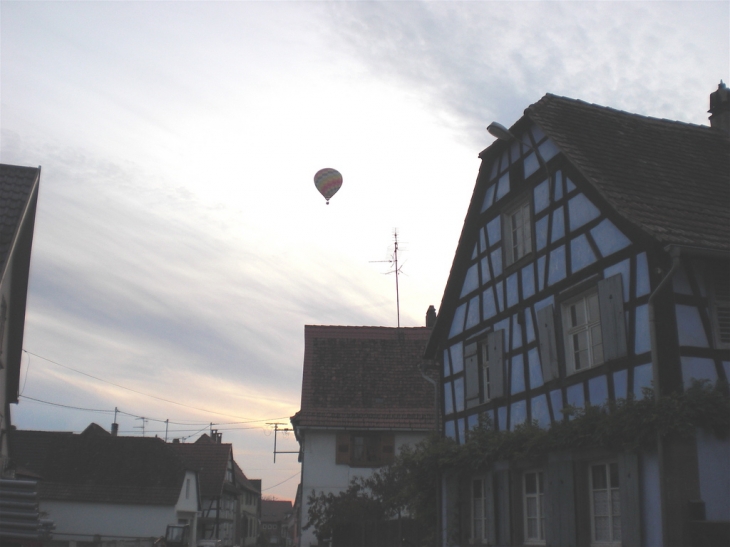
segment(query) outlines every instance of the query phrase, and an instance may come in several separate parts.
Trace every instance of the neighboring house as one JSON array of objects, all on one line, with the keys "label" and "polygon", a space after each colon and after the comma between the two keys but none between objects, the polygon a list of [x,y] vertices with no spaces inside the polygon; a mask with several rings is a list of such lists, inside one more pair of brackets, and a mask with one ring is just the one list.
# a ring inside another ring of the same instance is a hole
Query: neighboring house
[{"label": "neighboring house", "polygon": [[264,539],[264,544],[274,547],[291,547],[290,527],[293,510],[293,505],[291,501],[285,500],[272,500],[262,499],[262,536]]},{"label": "neighboring house", "polygon": [[174,442],[170,445],[176,453],[199,472],[202,509],[198,529],[198,539],[220,539],[222,547],[242,545],[251,528],[244,530],[239,499],[242,495],[245,503],[248,493],[249,509],[253,509],[254,505],[260,497],[260,490],[251,484],[235,463],[231,443],[221,443],[221,433],[213,432],[212,437],[204,434],[194,443],[184,443]]},{"label": "neighboring house", "polygon": [[[662,394],[682,391],[695,379],[726,382],[730,373],[730,154],[728,93],[723,83],[711,97],[711,127],[651,118],[548,94],[530,107],[508,132],[490,126],[498,140],[480,154],[482,162],[427,354],[442,361],[444,433],[461,443],[483,415],[499,430],[510,430],[530,420],[545,428],[565,418],[561,411],[568,406],[600,405],[631,396],[641,398],[645,387]],[[606,450],[571,450],[532,461],[505,461],[463,481],[446,476],[443,491],[444,544],[587,546],[682,546],[702,544],[690,530],[725,530],[725,540],[711,545],[730,544],[730,442],[698,430],[694,441],[663,441],[657,450],[634,453]],[[704,512],[709,524],[690,523],[690,518],[701,519]]]},{"label": "neighboring house", "polygon": [[256,545],[260,533],[261,511],[261,479],[248,479],[238,465],[234,461],[234,468],[236,481],[241,489],[241,493],[239,497],[239,524],[237,525],[238,537],[238,544],[245,547]]},{"label": "neighboring house", "polygon": [[305,330],[305,346],[301,409],[291,420],[300,448],[300,459],[302,463],[299,538],[301,547],[317,544],[313,529],[303,529],[308,519],[308,497],[314,493],[338,493],[346,490],[352,478],[370,476],[380,467],[391,462],[402,445],[418,443],[436,428],[435,386],[422,376],[423,354],[432,329],[426,327],[402,328],[306,325]]},{"label": "neighboring house", "polygon": [[24,167],[0,164],[0,505],[4,510],[0,523],[0,541],[5,545],[20,545],[24,541],[45,538],[34,505],[25,503],[34,499],[37,492],[35,482],[16,480],[9,443],[9,432],[11,428],[10,403],[18,403],[19,383],[22,353],[29,270],[40,175],[40,168]]},{"label": "neighboring house", "polygon": [[169,445],[159,438],[115,436],[93,423],[80,434],[57,432],[14,430],[11,437],[11,448],[17,467],[17,474],[35,478],[39,481],[40,510],[55,522],[53,546],[72,547],[78,543],[102,542],[109,546],[136,539],[141,546],[150,547],[155,539],[165,535],[167,526],[171,524],[189,524],[190,546],[194,547],[197,513],[200,509],[197,474],[171,450]]},{"label": "neighboring house", "polygon": [[0,164],[0,439],[0,461],[2,476],[6,477],[9,459],[8,442],[8,432],[10,428],[10,403],[17,403],[22,352],[29,269],[40,174],[40,168],[22,167]]}]

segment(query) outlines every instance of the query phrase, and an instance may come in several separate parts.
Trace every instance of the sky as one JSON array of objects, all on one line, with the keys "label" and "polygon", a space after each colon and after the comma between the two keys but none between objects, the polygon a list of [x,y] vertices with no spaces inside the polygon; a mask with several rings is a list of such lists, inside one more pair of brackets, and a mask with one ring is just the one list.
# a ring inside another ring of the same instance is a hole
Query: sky
[{"label": "sky", "polygon": [[[93,421],[109,430],[115,415],[122,435],[156,435],[191,442],[212,428],[221,431],[247,477],[263,479],[263,495],[293,500],[300,472],[296,454],[273,455],[272,423],[284,423],[299,409],[305,324],[397,326],[395,276],[390,273],[395,229],[399,244],[400,325],[423,326],[428,305],[439,306],[479,166],[478,153],[494,141],[484,128],[494,120],[510,127],[530,104],[548,92],[649,116],[706,125],[710,94],[730,73],[730,2],[564,2],[560,1],[388,2],[92,1],[16,2],[0,0],[0,159],[2,163],[42,167],[29,286],[19,404],[11,409],[17,428],[80,432]],[[343,173],[344,185],[328,206],[313,186],[313,173],[328,166]],[[291,433],[279,433],[276,446],[284,452],[299,449]]]}]

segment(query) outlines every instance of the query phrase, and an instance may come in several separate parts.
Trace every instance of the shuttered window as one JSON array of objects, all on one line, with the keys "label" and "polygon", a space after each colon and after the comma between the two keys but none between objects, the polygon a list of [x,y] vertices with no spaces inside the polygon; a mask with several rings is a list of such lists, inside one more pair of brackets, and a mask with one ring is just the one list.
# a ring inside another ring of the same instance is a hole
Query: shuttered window
[{"label": "shuttered window", "polygon": [[504,396],[504,367],[503,348],[504,330],[499,330],[489,334],[483,352],[484,373],[485,381],[488,385],[488,390],[485,390],[485,396],[486,400],[495,399]]},{"label": "shuttered window", "polygon": [[336,464],[348,465],[352,467],[379,467],[392,463],[395,455],[394,434],[363,432],[337,433],[336,442]]},{"label": "shuttered window", "polygon": [[727,265],[715,264],[709,268],[709,281],[712,291],[712,311],[715,334],[719,346],[724,347],[730,346],[730,270]]},{"label": "shuttered window", "polygon": [[581,296],[563,305],[563,323],[565,338],[566,361],[569,374],[583,370],[602,363],[604,359],[600,317],[597,292],[592,292]]},{"label": "shuttered window", "polygon": [[[598,282],[596,288],[563,303],[561,308],[566,368],[566,374],[572,374],[627,355],[626,333],[623,303],[623,290],[621,273]],[[544,377],[552,379],[557,375],[553,344],[555,335],[552,329],[552,309],[548,307],[538,312],[538,329]]]},{"label": "shuttered window", "polygon": [[465,344],[464,356],[465,378],[465,388],[466,408],[476,407],[480,402],[479,369],[477,343]]}]

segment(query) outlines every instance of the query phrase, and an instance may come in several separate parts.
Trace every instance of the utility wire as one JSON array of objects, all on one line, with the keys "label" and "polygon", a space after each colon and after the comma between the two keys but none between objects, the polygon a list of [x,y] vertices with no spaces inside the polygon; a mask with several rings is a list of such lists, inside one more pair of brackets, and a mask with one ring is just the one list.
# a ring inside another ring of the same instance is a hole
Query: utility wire
[{"label": "utility wire", "polygon": [[54,403],[46,401],[23,395],[19,395],[19,397],[41,403],[70,409],[92,412],[105,413],[113,413],[113,410],[97,409],[93,409],[71,406],[58,403]]},{"label": "utility wire", "polygon": [[35,356],[61,367],[96,380],[142,395],[161,401],[180,406],[213,414],[238,418],[246,420],[251,418],[228,414],[192,406],[181,403],[136,390],[92,375],[78,370],[62,364],[38,354],[22,349],[26,353]]},{"label": "utility wire", "polygon": [[269,490],[282,484],[292,479],[300,474],[299,470],[296,473],[283,481],[280,482],[267,488],[262,489],[262,492],[265,491]]},{"label": "utility wire", "polygon": [[[19,395],[20,398],[31,400],[43,404],[76,410],[92,412],[107,413],[114,413],[116,410],[94,409],[86,408],[67,405],[43,400],[23,395]],[[254,420],[234,422],[216,423],[212,423],[212,425],[219,426],[249,424],[261,422],[265,422],[289,418],[285,416],[286,417],[269,418]],[[168,423],[175,425],[180,425],[195,426],[204,425],[206,428],[211,425],[211,422],[178,422],[168,421]],[[142,416],[137,415],[123,411],[117,409],[117,413],[136,418],[142,418]],[[145,417],[146,420],[164,423],[168,420],[158,419]],[[252,428],[228,428],[225,430],[242,429],[260,429],[257,427]]]}]

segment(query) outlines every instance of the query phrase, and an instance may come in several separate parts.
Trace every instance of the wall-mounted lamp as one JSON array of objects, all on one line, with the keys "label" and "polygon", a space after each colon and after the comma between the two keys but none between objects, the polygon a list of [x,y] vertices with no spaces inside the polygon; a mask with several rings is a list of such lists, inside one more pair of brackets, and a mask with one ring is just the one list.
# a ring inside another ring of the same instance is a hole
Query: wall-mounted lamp
[{"label": "wall-mounted lamp", "polygon": [[[504,126],[497,122],[493,122],[488,125],[487,130],[488,132],[499,140],[507,142],[518,141],[517,137]],[[550,180],[550,172],[546,164],[537,149],[532,144],[528,138],[521,141],[521,142],[530,148],[534,152],[539,163],[544,170],[548,181]]]},{"label": "wall-mounted lamp", "polygon": [[497,122],[492,122],[487,128],[488,132],[495,137],[500,140],[510,142],[517,139],[506,127],[501,124]]}]

